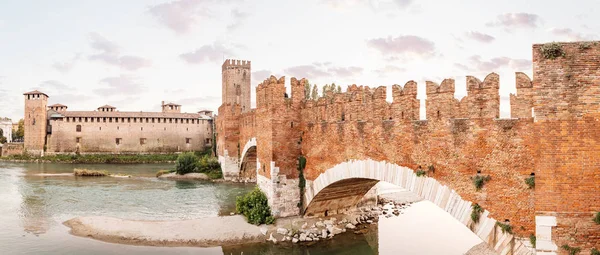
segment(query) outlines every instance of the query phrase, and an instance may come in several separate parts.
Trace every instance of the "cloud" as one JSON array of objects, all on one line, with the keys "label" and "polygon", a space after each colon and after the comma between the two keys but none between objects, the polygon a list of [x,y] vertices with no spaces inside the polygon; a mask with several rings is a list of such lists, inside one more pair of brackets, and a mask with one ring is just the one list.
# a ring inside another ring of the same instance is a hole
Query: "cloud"
[{"label": "cloud", "polygon": [[184,34],[190,32],[194,26],[203,19],[212,18],[216,16],[212,12],[215,8],[215,4],[221,4],[235,2],[239,2],[239,0],[180,0],[176,1],[173,1],[150,6],[148,10],[150,14],[154,16],[159,22],[175,32],[179,34]]},{"label": "cloud", "polygon": [[146,67],[151,65],[151,61],[141,57],[128,55],[120,55],[119,46],[113,42],[100,35],[96,33],[89,34],[91,42],[90,46],[100,52],[99,53],[88,56],[88,59],[94,61],[100,61],[110,65],[112,65],[128,70],[133,71],[141,68]]},{"label": "cloud", "polygon": [[351,77],[362,73],[363,68],[354,66],[344,67],[335,67],[330,64],[318,63],[318,62],[311,65],[303,65],[290,67],[284,70],[284,72],[289,74],[294,77],[316,79],[314,78],[329,77],[337,77],[342,78]]},{"label": "cloud", "polygon": [[537,14],[523,13],[506,13],[497,16],[497,19],[486,24],[487,26],[496,27],[500,27],[500,26],[508,28],[536,28],[540,22],[540,18]]},{"label": "cloud", "polygon": [[591,35],[584,35],[581,33],[576,32],[570,28],[553,28],[549,30],[553,35],[565,37],[573,41],[580,41],[593,40],[595,36]]},{"label": "cloud", "polygon": [[517,71],[524,71],[532,69],[532,61],[525,59],[515,59],[507,57],[498,57],[492,58],[488,60],[483,60],[481,56],[477,55],[474,55],[469,58],[469,66],[459,63],[454,64],[455,67],[464,71],[479,73],[488,73],[497,71],[499,69],[508,67]]},{"label": "cloud", "polygon": [[435,55],[435,46],[433,42],[424,38],[412,35],[402,35],[404,36],[392,37],[390,36],[386,38],[379,38],[367,40],[367,45],[377,50],[381,53],[385,55],[407,55],[411,55],[423,57],[429,57]]},{"label": "cloud", "polygon": [[101,84],[105,84],[106,86],[102,88],[95,89],[94,93],[104,96],[121,95],[134,95],[141,94],[146,88],[140,84],[135,77],[127,75],[121,75],[117,77],[107,77],[99,81]]},{"label": "cloud", "polygon": [[409,6],[413,1],[414,0],[394,0],[395,3],[401,8],[405,8]]},{"label": "cloud", "polygon": [[471,31],[466,34],[467,37],[474,40],[484,43],[489,43],[495,40],[495,37],[492,36],[487,34],[474,31]]},{"label": "cloud", "polygon": [[331,8],[340,10],[347,9],[355,7],[363,8],[368,7],[373,11],[388,10],[391,5],[395,6],[399,9],[405,9],[412,5],[415,0],[387,0],[383,1],[375,0],[321,0],[320,2],[330,7]]},{"label": "cloud", "polygon": [[270,77],[273,73],[269,70],[261,70],[257,71],[253,71],[251,74],[252,80],[256,83],[262,82],[264,80]]},{"label": "cloud", "polygon": [[40,83],[39,88],[39,90],[45,91],[52,90],[58,92],[66,92],[70,90],[74,90],[76,88],[68,86],[61,82],[54,80],[48,80]]},{"label": "cloud", "polygon": [[182,98],[178,100],[174,101],[184,106],[187,105],[195,105],[199,103],[213,105],[221,103],[221,98],[217,96],[203,96],[199,97],[192,97]]},{"label": "cloud", "polygon": [[197,64],[209,61],[210,62],[217,62],[222,60],[224,56],[233,56],[233,50],[227,47],[223,44],[215,42],[213,45],[205,45],[191,52],[181,54],[178,56],[188,63]]},{"label": "cloud", "polygon": [[375,72],[375,73],[379,74],[380,77],[384,77],[390,74],[401,73],[406,71],[406,69],[404,68],[399,67],[391,65],[386,65],[385,67],[378,69],[374,70]]},{"label": "cloud", "polygon": [[249,15],[248,13],[242,12],[241,13],[238,9],[234,9],[231,11],[232,23],[227,26],[227,28],[230,32],[238,28],[242,25]]}]

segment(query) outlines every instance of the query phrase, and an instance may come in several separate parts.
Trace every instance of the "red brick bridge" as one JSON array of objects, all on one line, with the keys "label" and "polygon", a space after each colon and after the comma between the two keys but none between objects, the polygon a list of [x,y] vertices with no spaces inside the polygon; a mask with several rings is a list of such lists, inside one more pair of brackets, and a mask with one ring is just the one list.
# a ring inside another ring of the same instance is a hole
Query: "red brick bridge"
[{"label": "red brick bridge", "polygon": [[[393,103],[386,102],[386,87],[372,88],[352,85],[343,93],[328,92],[317,100],[307,98],[307,80],[291,79],[291,95],[287,95],[284,78],[277,79],[272,76],[256,87],[257,108],[251,110],[249,97],[250,75],[250,62],[226,61],[223,65],[223,101],[216,121],[217,151],[226,178],[255,180],[268,197],[273,213],[279,217],[303,214],[308,216],[339,213],[352,207],[379,181],[394,183],[436,204],[461,222],[496,250],[505,254],[529,254],[533,252],[525,246],[531,234],[537,236],[537,254],[567,254],[562,245],[579,248],[587,255],[593,247],[600,249],[600,226],[592,220],[600,207],[600,44],[582,43],[558,43],[559,55],[551,56],[545,48],[550,45],[533,45],[533,80],[523,73],[516,73],[516,95],[511,95],[511,119],[499,119],[499,75],[491,73],[482,80],[467,76],[467,95],[459,101],[454,98],[455,84],[451,78],[440,83],[426,82],[426,120],[420,120],[416,82],[410,81],[403,86],[393,85]],[[478,223],[472,222],[470,215],[475,202],[485,210]],[[300,177],[299,160],[303,156],[307,164],[302,172],[307,185],[302,193],[299,187]],[[491,177],[479,191],[475,188],[472,178],[479,175]],[[503,233],[495,222],[509,222],[515,235]],[[535,188],[527,186],[525,179],[535,175]],[[416,177],[416,170],[425,171],[426,176]]]}]

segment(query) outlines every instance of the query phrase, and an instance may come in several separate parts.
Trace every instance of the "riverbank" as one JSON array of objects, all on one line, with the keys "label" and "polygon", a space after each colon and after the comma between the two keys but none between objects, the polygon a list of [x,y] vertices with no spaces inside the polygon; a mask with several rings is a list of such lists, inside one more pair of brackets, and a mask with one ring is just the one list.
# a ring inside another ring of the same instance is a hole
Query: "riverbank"
[{"label": "riverbank", "polygon": [[15,162],[26,162],[49,163],[89,164],[138,164],[161,163],[175,163],[175,162],[179,154],[87,154],[83,155],[65,154],[58,154],[56,155],[50,155],[39,157],[27,155],[16,155],[0,158],[0,161]]},{"label": "riverbank", "polygon": [[115,218],[98,216],[94,217],[79,217],[63,222],[67,227],[71,228],[70,234],[82,237],[87,237],[107,242],[114,243],[151,246],[188,246],[207,247],[251,243],[264,241],[265,236],[261,231],[261,227],[250,224],[239,215],[192,220],[172,221],[144,221],[126,220]]}]

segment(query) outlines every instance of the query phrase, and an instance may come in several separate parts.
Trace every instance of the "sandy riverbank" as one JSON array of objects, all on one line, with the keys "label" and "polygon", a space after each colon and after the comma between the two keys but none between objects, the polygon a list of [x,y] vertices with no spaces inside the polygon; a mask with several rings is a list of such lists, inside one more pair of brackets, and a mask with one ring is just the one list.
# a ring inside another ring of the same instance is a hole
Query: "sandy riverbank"
[{"label": "sandy riverbank", "polygon": [[77,236],[87,237],[107,242],[125,244],[155,246],[190,246],[207,247],[265,241],[265,236],[261,231],[261,227],[247,223],[243,217],[239,215],[234,216],[218,217],[193,220],[171,221],[139,221],[97,216],[93,217],[77,217],[63,223],[71,229],[70,233]]},{"label": "sandy riverbank", "polygon": [[210,180],[210,179],[206,174],[202,173],[190,173],[183,175],[179,175],[175,173],[167,173],[169,174],[164,174],[157,177],[163,179],[182,180]]}]

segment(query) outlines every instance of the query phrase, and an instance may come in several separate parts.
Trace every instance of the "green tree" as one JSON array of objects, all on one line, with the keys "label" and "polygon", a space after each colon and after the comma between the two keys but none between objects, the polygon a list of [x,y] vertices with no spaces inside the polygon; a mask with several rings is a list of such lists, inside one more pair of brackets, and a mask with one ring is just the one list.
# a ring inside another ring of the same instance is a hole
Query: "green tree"
[{"label": "green tree", "polygon": [[318,93],[318,89],[316,84],[314,85],[313,86],[311,97],[313,100],[317,100],[319,96]]},{"label": "green tree", "polygon": [[198,162],[198,158],[194,153],[188,152],[179,155],[176,161],[176,169],[175,169],[177,174],[182,175],[189,173],[191,173],[197,171]]},{"label": "green tree", "polygon": [[311,87],[309,82],[307,80],[305,84],[304,91],[305,99],[307,99],[307,100],[311,98]]},{"label": "green tree", "polygon": [[20,119],[18,123],[18,128],[16,132],[16,138],[21,139],[24,137],[24,119]]},{"label": "green tree", "polygon": [[338,93],[342,93],[341,85],[340,87],[338,84],[337,89],[336,93],[337,92]]},{"label": "green tree", "polygon": [[237,197],[236,202],[236,211],[244,215],[249,223],[257,225],[265,223],[267,224],[271,224],[274,222],[274,218],[271,214],[271,210],[268,204],[268,200],[266,196],[257,186],[254,190],[241,197]]}]

